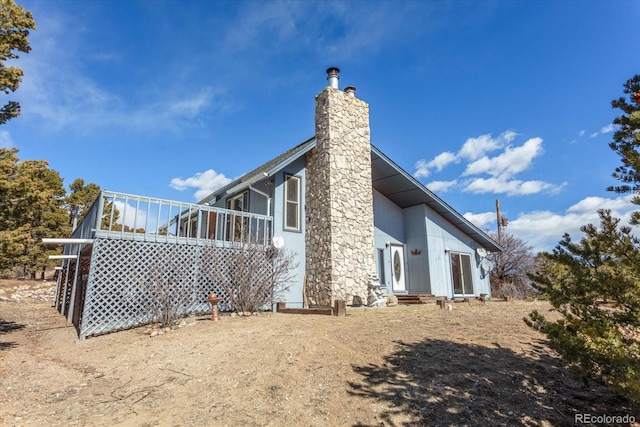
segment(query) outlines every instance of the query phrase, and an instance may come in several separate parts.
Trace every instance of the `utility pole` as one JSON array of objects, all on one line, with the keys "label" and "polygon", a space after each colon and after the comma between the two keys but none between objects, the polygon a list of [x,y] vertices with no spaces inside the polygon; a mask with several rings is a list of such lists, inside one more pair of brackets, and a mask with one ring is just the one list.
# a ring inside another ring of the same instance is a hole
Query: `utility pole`
[{"label": "utility pole", "polygon": [[497,226],[498,244],[502,244],[501,240],[502,238],[502,228],[507,226],[508,224],[508,218],[504,216],[501,215],[500,210],[500,204],[499,199],[496,199],[496,210]]},{"label": "utility pole", "polygon": [[[502,246],[502,228],[508,226],[508,219],[504,216],[501,215],[500,208],[500,204],[499,199],[496,199],[496,210],[497,228],[498,244]],[[502,251],[498,252],[496,262],[497,260],[496,270],[498,273],[498,278],[504,273],[503,266],[503,256]]]}]

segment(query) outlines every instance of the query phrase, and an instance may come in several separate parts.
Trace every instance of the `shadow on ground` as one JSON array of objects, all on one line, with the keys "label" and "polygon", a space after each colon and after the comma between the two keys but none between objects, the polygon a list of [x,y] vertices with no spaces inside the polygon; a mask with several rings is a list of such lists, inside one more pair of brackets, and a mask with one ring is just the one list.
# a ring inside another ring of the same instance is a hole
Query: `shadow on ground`
[{"label": "shadow on ground", "polygon": [[381,414],[379,418],[386,425],[520,425],[524,426],[555,425],[574,425],[574,416],[579,413],[633,415],[639,420],[640,412],[625,400],[609,393],[601,384],[586,384],[573,378],[557,359],[546,354],[546,347],[540,342],[535,344],[530,357],[524,357],[497,345],[489,347],[431,339],[415,343],[397,342],[399,349],[385,358],[381,365],[353,366],[354,371],[362,376],[360,381],[350,383],[350,393],[382,403],[391,409]]},{"label": "shadow on ground", "polygon": [[11,332],[23,329],[26,325],[18,323],[11,321],[6,321],[0,318],[0,351],[10,349],[18,345],[14,342],[8,342],[4,341],[4,337]]}]

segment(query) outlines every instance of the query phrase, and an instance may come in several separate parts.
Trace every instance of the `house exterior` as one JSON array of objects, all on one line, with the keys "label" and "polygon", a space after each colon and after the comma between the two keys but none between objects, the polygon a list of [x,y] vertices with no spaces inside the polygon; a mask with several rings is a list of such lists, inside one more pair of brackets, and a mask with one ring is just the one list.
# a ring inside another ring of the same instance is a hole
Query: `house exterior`
[{"label": "house exterior", "polygon": [[462,216],[370,143],[369,105],[355,97],[355,88],[338,89],[339,70],[332,68],[327,71],[329,84],[315,99],[315,136],[216,191],[198,203],[218,207],[273,216],[273,235],[286,249],[295,252],[300,261],[286,297],[287,306],[302,307],[306,300],[315,304],[330,304],[336,299],[344,299],[350,302],[366,301],[369,278],[377,276],[383,288],[391,294],[407,293],[430,294],[452,298],[478,296],[491,293],[486,262],[482,262],[487,252],[501,251],[500,245]]},{"label": "house exterior", "polygon": [[[46,239],[52,244],[65,244],[54,304],[75,326],[81,338],[150,323],[154,303],[148,292],[150,284],[170,281],[171,291],[182,295],[180,306],[183,314],[211,310],[205,299],[212,291],[222,297],[222,309],[228,302],[224,290],[207,272],[218,266],[233,268],[233,252],[245,238],[265,247],[275,246],[295,254],[297,262],[284,297],[287,307],[298,308],[306,304],[333,305],[334,300],[343,300],[350,304],[366,303],[369,283],[377,278],[388,294],[430,294],[447,298],[490,296],[489,270],[491,266],[484,258],[487,252],[502,251],[501,246],[412,177],[371,143],[368,104],[357,98],[353,87],[338,89],[339,70],[331,67],[328,71],[329,84],[315,99],[315,135],[227,185],[195,204],[103,191],[69,239]],[[269,257],[258,260],[260,274],[270,275]]]}]

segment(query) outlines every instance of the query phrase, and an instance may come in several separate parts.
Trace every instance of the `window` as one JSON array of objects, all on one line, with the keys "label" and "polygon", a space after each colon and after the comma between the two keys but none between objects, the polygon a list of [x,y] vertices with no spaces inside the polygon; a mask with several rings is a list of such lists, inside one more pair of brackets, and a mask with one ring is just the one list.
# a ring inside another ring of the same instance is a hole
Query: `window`
[{"label": "window", "polygon": [[[248,222],[249,218],[240,214],[240,215],[232,214],[234,215],[227,215],[226,224],[226,240],[242,241],[248,230]],[[235,211],[248,212],[249,202],[249,195],[248,191],[244,191],[244,192],[227,199],[227,209]]]},{"label": "window", "polygon": [[239,194],[228,199],[227,200],[227,209],[232,210],[247,212],[248,210],[248,191]]},{"label": "window", "polygon": [[300,230],[300,178],[295,176],[285,175],[284,182],[285,203],[284,220],[284,229],[289,230]]},{"label": "window", "polygon": [[378,268],[378,275],[380,283],[382,286],[386,286],[385,270],[384,259],[385,259],[384,254],[385,249],[377,249],[377,254],[378,260],[377,264]]},{"label": "window", "polygon": [[451,252],[451,269],[454,295],[474,295],[471,264],[471,259],[469,254],[455,253]]}]

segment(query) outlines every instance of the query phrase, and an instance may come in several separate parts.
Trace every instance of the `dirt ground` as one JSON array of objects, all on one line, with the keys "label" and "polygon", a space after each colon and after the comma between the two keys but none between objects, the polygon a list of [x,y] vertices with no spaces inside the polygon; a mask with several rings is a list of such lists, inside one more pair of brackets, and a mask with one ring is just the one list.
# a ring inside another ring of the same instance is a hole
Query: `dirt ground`
[{"label": "dirt ground", "polygon": [[572,425],[576,413],[620,415],[630,414],[640,421],[640,411],[594,382],[588,384],[574,379],[545,344],[544,337],[526,326],[521,319],[534,309],[546,312],[550,307],[544,302],[490,302],[483,304],[454,304],[452,311],[438,309],[435,305],[407,306],[377,309],[349,307],[346,317],[276,314],[241,317],[223,316],[220,322],[212,322],[210,317],[188,318],[179,329],[151,336],[149,328],[139,328],[79,341],[75,330],[51,305],[52,284],[37,282],[0,282],[0,425],[87,425],[176,426],[181,425],[303,426],[516,425],[531,426]]}]

